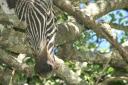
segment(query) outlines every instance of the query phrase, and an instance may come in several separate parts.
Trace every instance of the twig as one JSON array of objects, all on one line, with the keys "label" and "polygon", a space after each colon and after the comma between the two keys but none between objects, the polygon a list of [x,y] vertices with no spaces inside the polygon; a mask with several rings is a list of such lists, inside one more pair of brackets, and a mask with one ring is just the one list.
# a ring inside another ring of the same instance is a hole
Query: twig
[{"label": "twig", "polygon": [[106,63],[104,67],[97,80],[95,83],[95,85],[99,85],[98,84],[102,76],[102,74],[103,76],[105,72],[109,66],[109,64],[111,60],[111,58],[109,58]]}]

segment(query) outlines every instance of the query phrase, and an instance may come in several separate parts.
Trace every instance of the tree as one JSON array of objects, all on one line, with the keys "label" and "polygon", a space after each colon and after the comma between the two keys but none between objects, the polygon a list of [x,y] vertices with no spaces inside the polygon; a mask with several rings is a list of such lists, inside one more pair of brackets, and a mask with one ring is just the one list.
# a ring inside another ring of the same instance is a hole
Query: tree
[{"label": "tree", "polygon": [[[106,0],[97,0],[94,2],[90,2],[86,1],[81,3],[87,3],[85,7],[81,9],[77,6],[79,6],[79,1],[75,0],[67,1],[69,0],[53,0],[55,6],[54,8],[57,19],[58,29],[56,40],[56,51],[58,57],[57,61],[60,67],[51,74],[55,74],[50,77],[46,77],[42,81],[36,73],[35,75],[33,68],[34,64],[34,60],[31,55],[31,51],[28,46],[25,42],[25,24],[19,21],[12,10],[8,10],[8,8],[2,3],[1,7],[5,9],[0,10],[1,15],[0,16],[0,24],[1,28],[0,37],[0,59],[1,67],[0,71],[1,81],[0,83],[5,85],[9,83],[10,84],[18,85],[28,83],[35,85],[41,85],[41,83],[45,83],[45,85],[57,85],[68,83],[66,84],[81,85],[85,85],[85,83],[88,85],[108,85],[112,84],[115,85],[117,82],[119,85],[126,84],[128,80],[127,75],[128,52],[127,49],[128,42],[126,42],[127,38],[127,26],[111,23],[116,20],[117,15],[109,14],[112,19],[110,23],[105,23],[105,21],[99,18],[104,15],[114,10],[126,8],[128,4],[127,0],[112,0],[114,1]],[[97,43],[99,46],[99,41],[103,41],[101,40],[106,39],[111,45],[108,52],[102,49],[100,52],[97,49]],[[117,41],[118,37],[111,31],[114,29],[122,30],[125,33],[121,39],[123,41],[119,42]],[[89,42],[89,39],[94,36],[98,37],[96,38],[97,42]],[[124,18],[121,12],[118,14],[123,17],[118,21],[121,22]],[[125,45],[121,43],[127,43]],[[94,33],[94,35],[90,34]]]}]

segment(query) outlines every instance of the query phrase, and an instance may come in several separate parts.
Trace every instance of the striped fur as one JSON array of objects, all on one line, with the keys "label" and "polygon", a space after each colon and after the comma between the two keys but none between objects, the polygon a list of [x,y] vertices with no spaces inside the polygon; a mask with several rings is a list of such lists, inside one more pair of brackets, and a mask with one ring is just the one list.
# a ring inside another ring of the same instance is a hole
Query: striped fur
[{"label": "striped fur", "polygon": [[[54,55],[53,49],[54,47],[54,41],[56,33],[56,27],[54,21],[54,15],[52,9],[52,0],[17,0],[16,7],[15,6],[15,11],[17,15],[20,20],[25,22],[27,23],[27,27],[26,32],[29,43],[37,57],[39,57],[39,61],[41,62],[46,62],[48,58],[49,59],[52,58]],[[44,56],[42,57],[42,61],[40,61],[40,57],[41,56]]]}]

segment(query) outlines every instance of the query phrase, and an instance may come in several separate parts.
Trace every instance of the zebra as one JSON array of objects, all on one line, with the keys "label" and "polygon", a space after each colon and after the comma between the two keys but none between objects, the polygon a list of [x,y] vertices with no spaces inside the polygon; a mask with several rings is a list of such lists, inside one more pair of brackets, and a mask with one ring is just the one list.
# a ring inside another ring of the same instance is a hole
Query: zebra
[{"label": "zebra", "polygon": [[[15,3],[11,3],[11,5],[9,6],[13,7],[14,6],[16,15],[18,16],[19,20],[25,22],[27,24],[26,33],[26,37],[32,50],[33,50],[33,55],[34,53],[36,63],[35,64],[35,71],[40,74],[46,74],[50,72],[55,69],[56,69],[55,57],[54,50],[55,37],[56,35],[57,27],[55,23],[55,16],[53,12],[53,6],[52,8],[53,3],[52,0],[13,0],[14,2]],[[10,3],[8,2],[12,2],[13,1],[12,0],[7,0],[8,4]],[[12,4],[14,5],[12,6]]]}]

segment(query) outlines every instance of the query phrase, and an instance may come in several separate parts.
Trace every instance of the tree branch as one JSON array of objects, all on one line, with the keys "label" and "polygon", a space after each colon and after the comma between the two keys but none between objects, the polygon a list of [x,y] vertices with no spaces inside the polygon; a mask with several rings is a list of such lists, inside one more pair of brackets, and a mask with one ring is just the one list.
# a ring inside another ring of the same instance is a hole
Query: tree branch
[{"label": "tree branch", "polygon": [[95,19],[100,17],[106,14],[111,11],[118,9],[128,8],[126,7],[128,7],[128,3],[127,0],[98,0],[97,3],[98,9],[99,7],[99,11],[95,16],[94,15]]},{"label": "tree branch", "polygon": [[[57,0],[53,0],[55,5],[64,11],[71,15],[81,24],[83,24],[89,28],[90,28],[97,33],[97,34],[102,36],[110,42],[119,52],[122,57],[123,57],[124,61],[126,61],[128,64],[128,59],[127,55],[128,57],[128,53],[116,40],[115,38],[114,40],[114,38],[108,30],[108,29],[112,29],[111,28],[110,26],[107,26],[103,24],[96,23],[95,20],[92,20],[91,17],[89,17],[85,15],[79,10],[75,9],[75,7],[67,0],[63,0],[59,1]],[[121,0],[120,2],[122,1],[123,2],[125,1],[126,3],[126,0]]]},{"label": "tree branch", "polygon": [[[2,36],[0,36],[0,44],[4,49],[4,50],[2,49],[0,50],[2,54],[0,54],[1,61],[2,60],[9,65],[11,66],[9,67],[13,67],[24,72],[25,68],[21,68],[21,67],[25,67],[15,61],[10,57],[9,56],[11,55],[4,55],[8,57],[3,57],[3,55],[5,52],[6,54],[5,50],[9,50],[12,52],[17,53],[21,53],[21,52],[25,53],[27,49],[28,54],[30,52],[31,54],[31,51],[28,52],[28,47],[24,45],[25,43],[24,44],[25,38],[24,40],[25,35],[20,31],[22,30],[17,29],[17,27],[20,28],[20,27],[18,26],[22,24],[17,25],[17,24],[14,20],[13,24],[13,26],[15,22],[16,24],[16,25],[12,30],[12,27],[11,27],[7,29],[5,28],[2,33]],[[56,1],[56,3],[55,4],[60,7],[60,8],[65,10],[67,12],[75,17],[78,22],[87,26],[90,28],[91,28],[97,33],[107,38],[111,43],[112,44],[117,48],[122,56],[124,56],[124,60],[127,55],[127,53],[124,48],[121,47],[114,39],[106,29],[107,27],[104,25],[98,24],[96,23],[87,16],[84,16],[82,12],[78,10],[77,10],[68,2],[64,0],[59,1],[59,0],[54,0],[54,2]],[[66,42],[69,42],[78,38],[79,36],[80,30],[78,31],[79,28],[74,25],[70,23],[66,23],[66,24],[59,25],[60,27],[59,31],[57,35],[58,35],[57,42],[58,40],[57,45],[58,45],[62,44]],[[56,71],[55,72],[64,79],[71,84],[76,84],[76,85],[80,84],[82,80],[81,80],[79,76],[75,75],[76,74],[72,71],[62,63],[61,64],[60,62],[60,66],[58,70]],[[63,62],[62,60],[58,59],[58,64],[60,60],[62,62]],[[82,55],[81,58],[81,60],[84,60],[86,59],[82,59]],[[21,25],[21,29],[22,28],[25,28],[23,27]],[[34,68],[30,68],[29,71],[32,69]],[[72,29],[67,29],[67,28],[71,28]],[[5,19],[5,21],[9,21],[7,20]],[[59,39],[60,39],[62,40],[59,41]],[[72,75],[73,77],[73,78],[71,77]],[[64,33],[62,32],[65,31]],[[59,33],[61,32],[62,34]],[[73,36],[75,35],[76,37]],[[98,53],[97,55],[99,56]],[[88,55],[91,56],[93,55]],[[78,60],[78,55],[77,58]],[[73,81],[75,82],[70,82]],[[101,59],[103,59],[102,57]],[[66,33],[68,34],[65,34]],[[15,37],[12,37],[13,36]],[[126,63],[125,64],[126,66]],[[28,70],[27,71],[28,73]]]},{"label": "tree branch", "polygon": [[117,81],[121,81],[125,80],[128,81],[128,77],[126,76],[123,76],[119,77],[113,77],[107,78],[107,79],[103,81],[101,85],[110,85],[112,82]]}]

